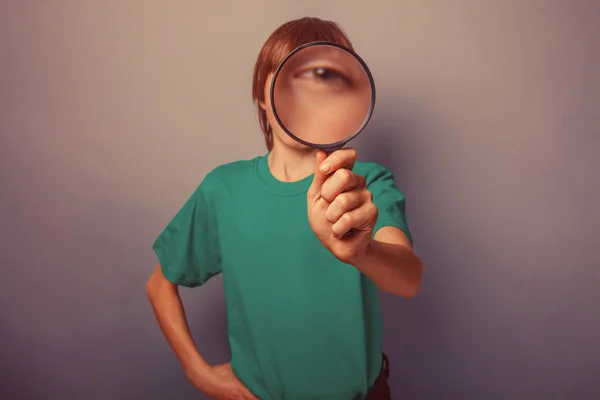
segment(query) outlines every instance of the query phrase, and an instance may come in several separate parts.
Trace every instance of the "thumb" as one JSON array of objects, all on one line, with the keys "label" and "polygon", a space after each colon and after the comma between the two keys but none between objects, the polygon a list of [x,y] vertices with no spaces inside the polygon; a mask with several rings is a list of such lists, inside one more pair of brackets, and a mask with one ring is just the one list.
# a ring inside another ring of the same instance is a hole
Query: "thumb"
[{"label": "thumb", "polygon": [[318,150],[316,154],[315,169],[314,177],[311,185],[308,191],[308,198],[312,199],[316,199],[320,194],[322,186],[329,176],[320,171],[320,165],[327,157],[327,153],[323,152],[325,151]]}]

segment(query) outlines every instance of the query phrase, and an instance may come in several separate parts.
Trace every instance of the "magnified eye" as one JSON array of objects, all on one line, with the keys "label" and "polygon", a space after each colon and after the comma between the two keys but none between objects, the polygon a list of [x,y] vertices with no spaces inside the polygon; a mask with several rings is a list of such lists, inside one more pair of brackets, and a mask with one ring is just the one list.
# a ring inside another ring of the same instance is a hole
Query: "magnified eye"
[{"label": "magnified eye", "polygon": [[324,80],[335,79],[343,79],[344,77],[336,72],[332,70],[327,69],[323,67],[319,67],[312,70],[313,74],[320,79]]},{"label": "magnified eye", "polygon": [[342,84],[346,86],[351,86],[351,81],[342,73],[330,68],[324,67],[317,67],[313,68],[310,68],[300,72],[296,77],[304,78],[308,78],[313,79],[320,82],[330,84]]}]

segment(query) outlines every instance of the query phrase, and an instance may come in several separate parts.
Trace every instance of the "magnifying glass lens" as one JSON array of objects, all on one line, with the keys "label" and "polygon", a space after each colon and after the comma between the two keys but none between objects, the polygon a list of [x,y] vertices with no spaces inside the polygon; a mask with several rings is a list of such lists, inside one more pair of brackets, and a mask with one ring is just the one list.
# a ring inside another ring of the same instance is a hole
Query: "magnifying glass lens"
[{"label": "magnifying glass lens", "polygon": [[271,89],[271,101],[275,117],[285,132],[301,143],[323,149],[333,146],[342,146],[361,131],[368,121],[373,111],[375,94],[372,77],[365,64],[358,56],[350,50],[336,45],[324,43],[316,43],[303,46],[288,55],[276,71]]}]

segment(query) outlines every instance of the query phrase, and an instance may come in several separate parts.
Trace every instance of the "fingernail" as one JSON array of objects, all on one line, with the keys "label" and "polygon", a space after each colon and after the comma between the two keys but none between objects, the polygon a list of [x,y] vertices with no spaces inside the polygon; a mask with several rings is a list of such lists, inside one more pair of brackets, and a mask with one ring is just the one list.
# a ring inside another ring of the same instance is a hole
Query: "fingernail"
[{"label": "fingernail", "polygon": [[330,171],[331,167],[332,166],[328,163],[323,163],[320,167],[321,172],[324,173],[328,173]]}]

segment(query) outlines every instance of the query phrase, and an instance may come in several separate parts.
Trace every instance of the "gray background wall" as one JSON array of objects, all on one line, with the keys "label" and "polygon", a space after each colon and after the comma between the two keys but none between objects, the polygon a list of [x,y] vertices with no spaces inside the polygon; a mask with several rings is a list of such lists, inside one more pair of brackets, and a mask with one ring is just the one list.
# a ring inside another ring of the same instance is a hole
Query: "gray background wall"
[{"label": "gray background wall", "polygon": [[[155,324],[143,287],[156,261],[149,246],[211,167],[265,152],[250,98],[252,64],[264,40],[281,22],[307,15],[334,19],[342,24],[375,75],[379,95],[376,112],[368,130],[356,144],[361,158],[379,161],[395,171],[400,187],[407,194],[409,217],[418,249],[427,267],[422,293],[412,301],[381,295],[386,328],[385,347],[392,360],[392,384],[396,399],[589,399],[600,397],[600,327],[599,186],[600,118],[600,4],[596,1],[324,1],[28,1],[0,1],[0,246],[2,261],[0,284],[0,397],[4,399],[202,399],[187,382]],[[183,291],[195,337],[210,362],[228,360],[221,279],[217,278],[201,290]]]}]

